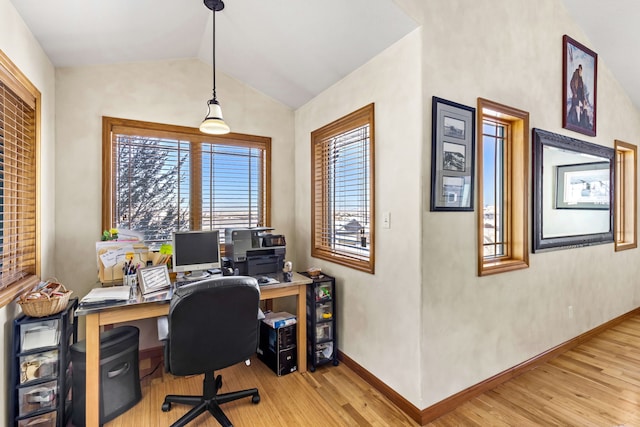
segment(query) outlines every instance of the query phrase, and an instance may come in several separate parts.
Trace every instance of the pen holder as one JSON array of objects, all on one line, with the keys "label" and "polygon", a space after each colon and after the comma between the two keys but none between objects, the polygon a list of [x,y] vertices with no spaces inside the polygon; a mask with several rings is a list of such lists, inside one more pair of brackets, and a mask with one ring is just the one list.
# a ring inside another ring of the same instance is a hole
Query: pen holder
[{"label": "pen holder", "polygon": [[123,285],[135,289],[137,286],[137,274],[128,274],[123,276]]}]

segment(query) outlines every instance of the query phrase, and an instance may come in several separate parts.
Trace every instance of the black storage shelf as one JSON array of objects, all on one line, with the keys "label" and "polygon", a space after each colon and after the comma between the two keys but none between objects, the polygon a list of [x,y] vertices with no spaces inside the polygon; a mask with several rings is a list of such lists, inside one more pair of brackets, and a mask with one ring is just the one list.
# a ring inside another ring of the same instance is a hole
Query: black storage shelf
[{"label": "black storage shelf", "polygon": [[[312,278],[313,282],[307,286],[306,296],[307,358],[310,372],[314,372],[317,366],[332,362],[335,367],[339,364],[337,356],[337,338],[335,278],[322,273],[320,277]],[[305,272],[300,273],[305,276],[311,278],[309,274]]]},{"label": "black storage shelf", "polygon": [[[71,418],[71,368],[70,345],[77,341],[77,323],[74,315],[78,305],[78,298],[71,298],[65,310],[55,315],[39,318],[22,315],[13,321],[13,336],[11,370],[11,379],[12,389],[10,403],[12,425],[19,427],[35,424],[37,425],[63,427],[67,426]],[[54,337],[55,345],[50,341],[52,333]],[[28,375],[23,381],[22,375]],[[24,373],[21,364],[25,367]],[[41,368],[44,372],[40,373]]]}]

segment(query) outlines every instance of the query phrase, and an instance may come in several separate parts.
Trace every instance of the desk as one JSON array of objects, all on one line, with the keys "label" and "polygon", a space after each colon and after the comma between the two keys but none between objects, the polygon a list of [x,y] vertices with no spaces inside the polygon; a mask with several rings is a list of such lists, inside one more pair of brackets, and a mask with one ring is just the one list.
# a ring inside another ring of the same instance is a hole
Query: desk
[{"label": "desk", "polygon": [[[111,307],[91,308],[79,308],[75,314],[86,316],[86,426],[99,426],[99,419],[100,389],[99,385],[100,377],[100,326],[168,315],[170,297],[167,293],[163,298],[153,298],[145,299],[139,293],[136,301],[132,301]],[[275,284],[260,286],[261,295],[260,299],[265,300],[297,295],[297,346],[298,372],[307,372],[306,333],[306,285],[312,282],[309,278],[294,272],[292,282],[283,282]]]}]

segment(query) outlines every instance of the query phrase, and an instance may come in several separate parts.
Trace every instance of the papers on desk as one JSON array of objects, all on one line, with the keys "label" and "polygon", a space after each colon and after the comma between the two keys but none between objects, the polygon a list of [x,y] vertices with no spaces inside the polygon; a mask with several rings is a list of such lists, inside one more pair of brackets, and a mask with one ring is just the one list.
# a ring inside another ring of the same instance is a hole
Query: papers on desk
[{"label": "papers on desk", "polygon": [[128,301],[130,294],[130,287],[126,286],[113,286],[111,287],[94,288],[84,297],[80,300],[80,305],[85,305],[104,304],[112,302]]}]

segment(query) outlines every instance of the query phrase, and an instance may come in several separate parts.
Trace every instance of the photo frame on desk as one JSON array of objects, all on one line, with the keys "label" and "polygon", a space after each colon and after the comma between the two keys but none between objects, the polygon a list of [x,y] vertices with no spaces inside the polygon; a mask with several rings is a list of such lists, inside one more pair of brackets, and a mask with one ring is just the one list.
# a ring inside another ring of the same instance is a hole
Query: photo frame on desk
[{"label": "photo frame on desk", "polygon": [[167,265],[165,264],[164,264],[138,269],[138,281],[142,294],[145,295],[155,292],[168,290],[171,285]]}]

